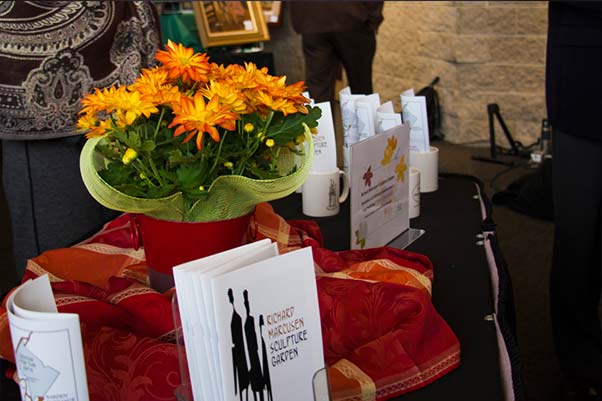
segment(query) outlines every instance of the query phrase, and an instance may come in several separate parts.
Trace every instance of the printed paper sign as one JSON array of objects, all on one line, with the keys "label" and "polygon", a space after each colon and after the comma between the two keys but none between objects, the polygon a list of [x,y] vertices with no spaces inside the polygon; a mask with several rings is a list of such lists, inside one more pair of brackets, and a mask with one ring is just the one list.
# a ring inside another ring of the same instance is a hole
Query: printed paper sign
[{"label": "printed paper sign", "polygon": [[316,107],[320,108],[322,112],[322,116],[318,121],[317,132],[314,136],[314,158],[311,170],[315,172],[325,172],[335,170],[337,166],[336,143],[334,126],[332,112],[330,102],[324,102],[313,105]]},{"label": "printed paper sign", "polygon": [[395,113],[392,101],[388,101],[377,108],[376,113],[376,122],[377,124],[376,133],[379,134],[398,125],[402,124],[401,114]]},{"label": "printed paper sign", "polygon": [[352,163],[351,168],[351,249],[359,249],[377,247],[385,245],[409,228],[409,136],[410,132],[408,124],[402,124],[394,127],[364,141],[354,144],[351,148]]},{"label": "printed paper sign", "polygon": [[403,119],[404,123],[408,123],[410,128],[410,150],[417,152],[428,152],[430,147],[428,121],[425,97],[423,96],[406,96],[402,94],[401,98]]},{"label": "printed paper sign", "polygon": [[380,98],[379,94],[371,94],[360,98],[355,101],[356,108],[357,124],[359,139],[360,141],[375,135],[376,131],[376,113],[377,109],[380,105]]}]

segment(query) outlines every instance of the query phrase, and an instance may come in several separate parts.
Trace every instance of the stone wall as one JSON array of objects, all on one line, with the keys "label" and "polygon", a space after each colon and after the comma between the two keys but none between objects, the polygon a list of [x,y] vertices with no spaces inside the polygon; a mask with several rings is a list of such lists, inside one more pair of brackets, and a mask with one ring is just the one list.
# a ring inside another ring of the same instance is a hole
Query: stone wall
[{"label": "stone wall", "polygon": [[[488,139],[488,125],[486,105],[494,102],[499,104],[502,115],[514,137],[525,144],[530,144],[539,137],[541,120],[545,115],[544,81],[547,22],[547,7],[545,1],[385,1],[384,20],[378,32],[373,76],[374,88],[381,96],[382,101],[393,100],[396,110],[400,110],[399,94],[404,90],[412,87],[417,90],[428,84],[436,75],[441,78],[437,87],[441,99],[443,132],[447,140],[454,142],[467,142]],[[285,2],[282,27],[270,28],[272,40],[266,43],[266,49],[274,52],[277,73],[288,76],[288,82],[304,79],[304,68],[300,37],[292,29],[289,12]],[[500,144],[505,144],[501,128],[495,127]]]},{"label": "stone wall", "polygon": [[[435,2],[386,2],[384,10],[385,19],[378,34],[378,48],[374,66],[374,86],[383,99],[392,99],[399,108],[399,92],[410,87],[418,89],[426,85],[437,75],[441,78],[438,88],[440,94],[443,113],[442,130],[450,142],[466,142],[488,138],[488,127],[486,104],[495,102],[499,104],[502,115],[514,137],[528,145],[539,136],[541,119],[545,117],[544,79],[545,67],[545,49],[547,26],[547,10],[545,2],[497,1],[439,1]],[[501,129],[496,127],[499,139],[503,139]]]},{"label": "stone wall", "polygon": [[[465,142],[488,139],[487,103],[498,103],[502,114],[514,138],[526,144],[532,143],[539,135],[541,120],[545,115],[544,81],[545,71],[545,49],[547,25],[547,10],[545,2],[497,1],[463,1],[407,2],[385,2],[385,18],[378,35],[378,49],[374,66],[374,86],[384,99],[394,100],[399,108],[399,92],[410,87],[418,89],[426,85],[436,76],[442,78],[438,86],[443,113],[443,129],[446,139],[452,142]],[[503,141],[502,130],[496,127],[497,138]]]}]

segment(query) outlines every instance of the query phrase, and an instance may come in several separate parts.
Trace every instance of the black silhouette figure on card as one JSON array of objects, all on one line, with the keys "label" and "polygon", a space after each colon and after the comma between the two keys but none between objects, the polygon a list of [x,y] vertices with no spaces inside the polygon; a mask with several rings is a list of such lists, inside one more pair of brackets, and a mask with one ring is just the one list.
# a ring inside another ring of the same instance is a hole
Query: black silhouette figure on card
[{"label": "black silhouette figure on card", "polygon": [[265,341],[263,335],[262,328],[263,330],[264,322],[263,315],[259,315],[259,322],[260,332],[262,347],[262,354],[263,378],[264,386],[267,392],[267,401],[273,401],[271,386],[268,357]]},{"label": "black silhouette figure on card", "polygon": [[247,314],[244,325],[245,336],[250,364],[250,370],[249,372],[251,387],[253,394],[254,401],[257,401],[257,395],[259,394],[260,401],[264,401],[263,386],[263,376],[259,356],[258,349],[257,336],[255,326],[254,318],[250,313],[250,307],[248,297],[248,292],[245,288],[243,292],[244,304]]},{"label": "black silhouette figure on card", "polygon": [[240,401],[242,401],[242,394],[243,390],[247,391],[246,396],[246,400],[248,400],[249,373],[246,356],[243,332],[242,320],[240,316],[236,311],[234,304],[234,298],[232,289],[228,289],[228,298],[233,307],[231,322],[232,356],[234,380],[234,388],[235,394],[239,394]]}]

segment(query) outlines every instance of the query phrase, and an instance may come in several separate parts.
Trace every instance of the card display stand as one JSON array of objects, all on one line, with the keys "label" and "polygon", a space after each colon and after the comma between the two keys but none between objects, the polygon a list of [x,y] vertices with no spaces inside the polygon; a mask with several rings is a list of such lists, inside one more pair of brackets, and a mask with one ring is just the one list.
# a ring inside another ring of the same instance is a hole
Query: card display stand
[{"label": "card display stand", "polygon": [[[185,348],[181,317],[179,311],[177,297],[175,293],[172,297],[172,311],[173,315],[179,365],[181,383],[174,392],[177,401],[206,401],[204,400],[194,400],[193,395],[187,358]],[[314,401],[331,401],[328,378],[327,369],[325,368],[319,370],[314,374],[312,382]]]}]

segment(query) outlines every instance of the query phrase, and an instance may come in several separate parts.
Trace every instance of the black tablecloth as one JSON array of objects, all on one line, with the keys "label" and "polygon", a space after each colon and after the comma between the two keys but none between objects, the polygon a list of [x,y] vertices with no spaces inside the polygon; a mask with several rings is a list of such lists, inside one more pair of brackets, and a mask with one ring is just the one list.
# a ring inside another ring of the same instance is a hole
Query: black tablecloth
[{"label": "black tablecloth", "polygon": [[[490,218],[483,219],[481,198],[474,198],[479,192],[476,179],[464,176],[441,175],[437,192],[421,194],[421,216],[410,221],[411,227],[425,229],[426,233],[406,249],[429,256],[434,266],[433,301],[436,308],[457,335],[461,345],[461,364],[458,369],[422,389],[396,398],[403,401],[434,400],[491,401],[504,399],[499,356],[501,351],[508,352],[505,344],[499,346],[495,323],[491,318],[494,312],[490,270],[482,240],[478,235],[486,231],[493,235],[494,227]],[[326,248],[333,250],[349,249],[349,200],[342,207],[339,216],[327,218],[312,218],[320,225]],[[311,219],[301,213],[301,194],[294,194],[286,198],[272,202],[274,209],[286,219]],[[497,316],[502,332],[506,331],[506,342],[514,346],[513,327],[507,327],[507,315],[513,314],[513,304],[503,306],[505,316]],[[522,399],[520,387],[520,377],[513,369],[514,387],[506,390],[514,393],[516,399]],[[499,297],[507,302],[511,302],[511,289],[506,287],[503,293],[510,293]],[[518,370],[518,358],[513,358],[516,365],[512,367]],[[512,357],[518,350],[510,351]],[[489,202],[483,198],[485,206]]]}]

